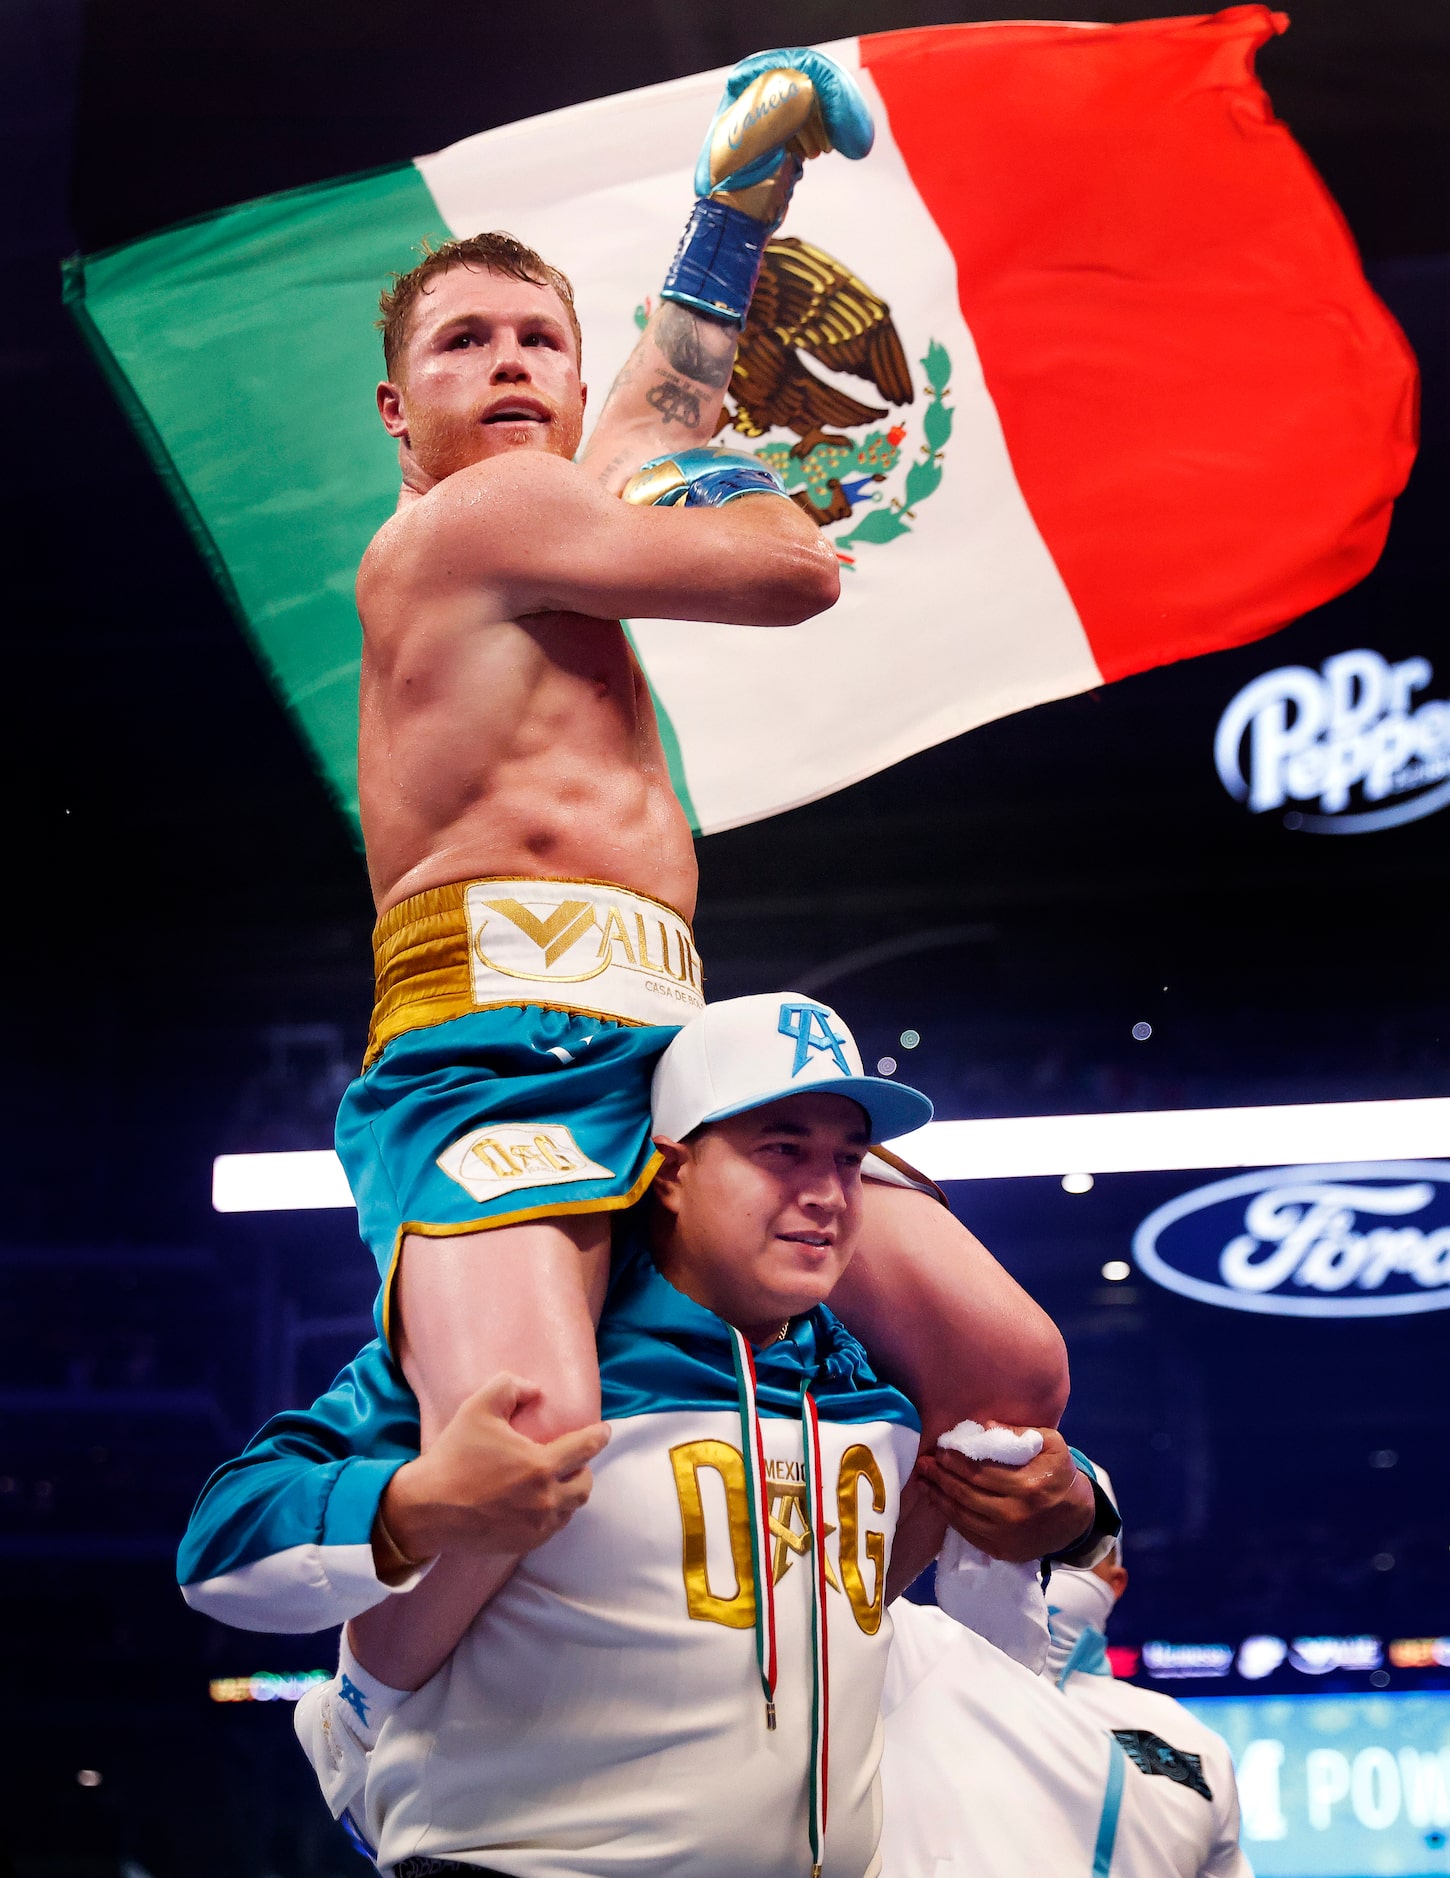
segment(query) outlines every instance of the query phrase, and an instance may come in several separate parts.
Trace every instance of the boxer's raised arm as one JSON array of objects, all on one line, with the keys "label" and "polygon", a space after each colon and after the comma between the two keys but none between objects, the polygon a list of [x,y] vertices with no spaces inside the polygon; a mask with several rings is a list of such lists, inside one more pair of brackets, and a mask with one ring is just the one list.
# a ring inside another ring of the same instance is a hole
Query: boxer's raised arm
[{"label": "boxer's raised arm", "polygon": [[[817,528],[793,503],[773,493],[739,495],[720,506],[670,508],[632,505],[608,496],[583,468],[542,452],[520,452],[455,473],[413,506],[384,553],[416,594],[469,585],[488,598],[495,618],[564,611],[600,618],[673,618],[758,626],[794,625],[830,607],[839,595],[839,563]],[[376,544],[366,578],[384,571]]]},{"label": "boxer's raised arm", "polygon": [[696,201],[642,338],[617,378],[581,463],[609,494],[618,494],[629,475],[655,457],[706,443],[714,436],[767,242],[779,226],[805,161],[835,148],[854,161],[869,153],[874,133],[869,109],[851,74],[814,48],[794,47],[756,53],[731,70],[693,174]]},{"label": "boxer's raised arm", "polygon": [[667,452],[708,443],[716,433],[740,338],[741,329],[667,300],[654,311],[633,353],[617,375],[600,419],[579,462],[607,494],[618,496],[629,476],[646,462]]}]

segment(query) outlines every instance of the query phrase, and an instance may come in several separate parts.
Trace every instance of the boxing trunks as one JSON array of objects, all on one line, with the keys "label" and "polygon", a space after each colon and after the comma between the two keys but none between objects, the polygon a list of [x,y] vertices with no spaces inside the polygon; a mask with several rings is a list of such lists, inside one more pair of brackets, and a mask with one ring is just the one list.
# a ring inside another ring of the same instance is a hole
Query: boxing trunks
[{"label": "boxing trunks", "polygon": [[374,938],[376,999],[363,1070],[342,1097],[335,1142],[358,1207],[360,1229],[383,1278],[380,1327],[387,1336],[392,1279],[404,1235],[451,1236],[567,1214],[627,1208],[643,1193],[660,1162],[650,1138],[650,1085],[656,1061],[679,1025],[703,1008],[702,970],[687,921],[661,902],[605,883],[527,879],[481,879],[428,890],[394,906],[378,922]]}]

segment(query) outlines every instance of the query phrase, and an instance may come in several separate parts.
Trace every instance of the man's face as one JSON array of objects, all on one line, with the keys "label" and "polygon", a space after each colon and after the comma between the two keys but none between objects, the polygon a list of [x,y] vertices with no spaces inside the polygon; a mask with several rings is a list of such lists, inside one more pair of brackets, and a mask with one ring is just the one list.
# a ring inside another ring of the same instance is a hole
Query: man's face
[{"label": "man's face", "polygon": [[862,1217],[861,1164],[871,1144],[866,1116],[854,1100],[824,1093],[802,1093],[705,1127],[686,1145],[666,1144],[667,1164],[655,1183],[656,1202],[673,1216],[660,1262],[666,1278],[694,1299],[719,1313],[757,1342],[771,1337],[787,1319],[827,1299],[853,1255]]},{"label": "man's face", "polygon": [[386,429],[401,441],[417,467],[434,483],[472,464],[519,449],[540,449],[572,459],[581,440],[585,397],[573,333],[564,305],[553,289],[459,265],[430,281],[414,308],[397,378],[378,386],[378,404]]}]

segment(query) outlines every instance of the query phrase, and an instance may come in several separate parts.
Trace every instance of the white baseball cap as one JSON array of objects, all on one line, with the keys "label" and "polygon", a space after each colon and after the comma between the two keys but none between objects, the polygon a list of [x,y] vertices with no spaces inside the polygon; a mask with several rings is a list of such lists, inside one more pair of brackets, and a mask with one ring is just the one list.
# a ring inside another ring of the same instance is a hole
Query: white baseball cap
[{"label": "white baseball cap", "polygon": [[787,992],[743,997],[714,1003],[684,1025],[660,1058],[651,1087],[654,1132],[678,1142],[696,1128],[804,1091],[840,1094],[857,1102],[867,1113],[873,1142],[891,1139],[925,1124],[933,1115],[931,1100],[915,1089],[866,1073],[850,1030],[833,1009],[807,996]]}]

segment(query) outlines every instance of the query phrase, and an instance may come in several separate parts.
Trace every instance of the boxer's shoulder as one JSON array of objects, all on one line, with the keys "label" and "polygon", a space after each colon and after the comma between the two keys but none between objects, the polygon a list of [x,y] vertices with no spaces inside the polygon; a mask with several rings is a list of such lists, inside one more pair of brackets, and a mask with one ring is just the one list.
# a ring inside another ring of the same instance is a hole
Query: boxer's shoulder
[{"label": "boxer's shoulder", "polygon": [[530,449],[462,467],[423,492],[405,491],[399,507],[375,533],[359,565],[358,599],[399,582],[413,588],[476,582],[493,571],[510,569],[518,559],[520,543],[550,526],[551,515],[563,526],[572,507],[590,494],[590,483],[576,464],[547,451]]}]

